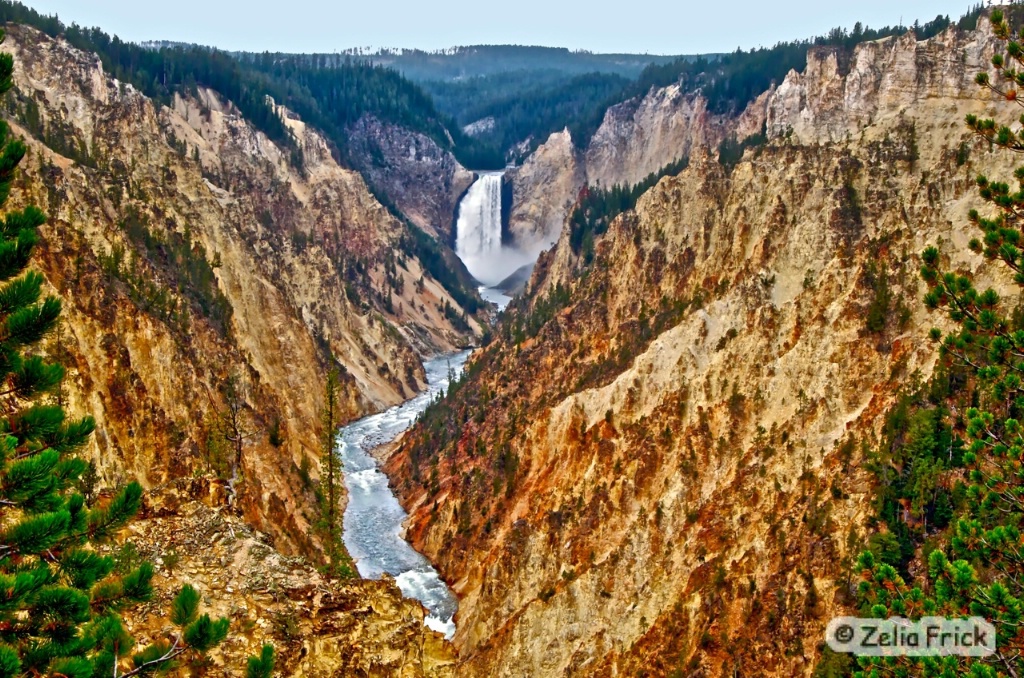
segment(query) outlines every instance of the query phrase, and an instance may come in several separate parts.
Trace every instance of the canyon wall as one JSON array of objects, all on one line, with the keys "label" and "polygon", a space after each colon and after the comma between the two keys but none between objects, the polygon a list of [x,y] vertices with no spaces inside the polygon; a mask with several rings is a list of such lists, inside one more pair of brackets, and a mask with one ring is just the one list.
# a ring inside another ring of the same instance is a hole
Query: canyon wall
[{"label": "canyon wall", "polygon": [[373,187],[384,195],[408,218],[419,228],[447,243],[455,243],[453,228],[459,201],[474,180],[474,174],[462,167],[450,152],[445,150],[424,134],[412,132],[397,125],[382,122],[370,115],[365,115],[349,129],[348,150],[353,166],[365,176]]},{"label": "canyon wall", "polygon": [[[811,675],[827,620],[854,605],[854,558],[863,545],[874,492],[861,459],[904,383],[930,376],[937,356],[927,331],[947,320],[923,308],[918,253],[927,245],[940,244],[947,268],[973,272],[982,284],[1007,285],[1003,272],[969,252],[968,208],[979,205],[974,178],[978,173],[1007,180],[1018,159],[972,139],[963,122],[966,114],[997,114],[1000,105],[973,83],[974,73],[987,68],[996,42],[984,18],[975,32],[948,31],[926,42],[909,35],[857,46],[848,71],[839,69],[834,52],[813,50],[804,73],[793,72],[758,103],[771,140],[727,170],[694,142],[689,168],[664,179],[595,241],[595,257],[589,265],[573,250],[567,231],[539,261],[520,312],[467,367],[467,377],[408,434],[387,467],[411,515],[407,529],[414,544],[432,559],[460,597],[457,635],[461,673],[480,676]],[[561,155],[565,176],[581,176],[578,156]],[[639,132],[629,152],[643,157],[645,142]],[[706,141],[720,133],[713,129],[688,133]],[[884,310],[874,323],[866,322],[873,305]]]},{"label": "canyon wall", "polygon": [[[319,540],[312,528],[323,426],[320,418],[325,377],[332,364],[340,370],[343,421],[401,402],[425,386],[421,358],[474,343],[482,328],[427,271],[407,228],[373,197],[360,174],[337,165],[324,138],[284,109],[278,109],[302,147],[301,169],[216,92],[202,89],[160,104],[105,73],[99,59],[26,27],[10,25],[3,48],[15,56],[15,89],[6,98],[4,114],[29,147],[9,203],[12,208],[34,202],[49,215],[33,263],[64,302],[63,322],[45,349],[68,368],[59,396],[73,416],[92,415],[99,426],[84,454],[95,464],[99,493],[136,478],[157,498],[186,478],[207,482],[202,503],[221,520],[243,521],[251,538],[261,542],[261,557],[317,556]],[[450,646],[422,626],[422,607],[403,600],[394,585],[354,582],[318,615],[335,629],[298,630],[338,641],[319,647],[318,666],[291,654],[285,664],[296,675],[330,675],[345,666],[364,675],[400,675],[449,674]],[[201,559],[215,556],[221,567],[246,564],[245,549],[233,550],[235,527],[222,525],[216,530],[187,531],[189,544],[152,544],[153,554],[176,549],[201,586],[212,569]],[[290,596],[302,598],[318,589],[311,566],[291,558]],[[219,430],[230,405],[240,410],[243,442],[240,460]],[[274,610],[256,605],[254,619],[264,625],[245,635],[255,645],[265,639]],[[291,592],[296,577],[311,583]],[[238,663],[224,670],[237,676]]]},{"label": "canyon wall", "polygon": [[609,188],[617,184],[631,186],[669,165],[695,153],[714,151],[724,138],[735,135],[739,141],[763,130],[769,92],[755,99],[740,116],[719,115],[708,111],[706,100],[698,93],[684,93],[679,85],[671,85],[610,107],[595,135],[584,144],[574,144],[568,129],[554,134],[509,175],[513,185],[513,203],[509,228],[521,247],[538,252],[554,243],[581,189],[587,184]]},{"label": "canyon wall", "polygon": [[513,204],[510,213],[508,229],[513,239],[520,247],[532,251],[539,251],[550,246],[557,238],[582,186],[586,185],[586,173],[568,129],[561,132],[553,134],[528,157],[521,166],[507,172],[506,176],[512,185]]}]

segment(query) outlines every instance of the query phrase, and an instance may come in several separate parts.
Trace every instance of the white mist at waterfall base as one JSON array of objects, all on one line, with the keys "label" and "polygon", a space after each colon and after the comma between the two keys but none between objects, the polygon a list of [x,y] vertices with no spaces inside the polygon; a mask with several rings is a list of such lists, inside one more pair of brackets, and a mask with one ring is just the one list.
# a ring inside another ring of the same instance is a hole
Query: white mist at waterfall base
[{"label": "white mist at waterfall base", "polygon": [[371,579],[379,578],[385,573],[394,577],[404,596],[420,600],[429,612],[424,624],[451,639],[455,631],[454,618],[458,602],[429,561],[402,538],[402,525],[407,515],[388,485],[388,479],[379,469],[370,451],[378,446],[389,442],[412,425],[416,418],[439,392],[447,387],[452,377],[460,373],[470,352],[464,352],[424,362],[429,389],[412,399],[381,413],[361,419],[343,428],[338,437],[338,448],[349,499],[344,515],[343,540],[361,576]]},{"label": "white mist at waterfall base", "polygon": [[523,265],[531,263],[536,257],[515,247],[502,246],[502,227],[501,210],[503,172],[486,172],[480,174],[477,180],[470,188],[460,203],[456,225],[456,253],[476,280],[488,287],[498,285]]}]

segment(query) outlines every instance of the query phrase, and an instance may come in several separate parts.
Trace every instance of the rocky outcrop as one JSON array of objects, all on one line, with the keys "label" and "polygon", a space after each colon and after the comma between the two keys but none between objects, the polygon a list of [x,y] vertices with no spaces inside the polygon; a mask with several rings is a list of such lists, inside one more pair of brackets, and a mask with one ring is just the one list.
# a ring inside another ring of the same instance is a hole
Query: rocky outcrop
[{"label": "rocky outcrop", "polygon": [[452,231],[459,201],[474,180],[474,174],[462,167],[450,152],[441,148],[435,141],[420,133],[413,132],[396,125],[382,122],[370,115],[365,115],[349,129],[348,154],[353,165],[366,177],[375,190],[380,191],[408,218],[420,228],[445,243],[454,242],[455,235]]},{"label": "rocky outcrop", "polygon": [[494,131],[497,122],[493,116],[489,116],[484,118],[463,126],[463,132],[470,136],[479,136]]},{"label": "rocky outcrop", "polygon": [[548,140],[527,157],[523,165],[507,172],[506,177],[512,184],[513,203],[511,208],[509,229],[515,241],[524,249],[537,252],[551,246],[555,241],[580,189],[586,182],[586,175],[568,130],[550,135]]},{"label": "rocky outcrop", "polygon": [[[925,43],[906,36],[860,46],[847,73],[826,52],[813,52],[804,73],[792,73],[764,102],[771,140],[728,171],[706,153],[693,152],[689,168],[662,181],[596,240],[594,261],[587,267],[573,252],[566,232],[537,265],[523,316],[510,318],[491,345],[476,357],[455,396],[428,412],[387,465],[411,516],[407,530],[414,544],[432,559],[460,597],[456,643],[465,676],[811,675],[827,618],[852,609],[855,557],[863,542],[873,494],[861,457],[905,382],[931,375],[936,356],[927,331],[946,320],[923,309],[916,252],[938,242],[950,268],[973,272],[983,285],[1009,283],[965,246],[975,234],[965,215],[976,199],[976,174],[1008,179],[1018,159],[973,142],[962,122],[966,114],[992,112],[992,99],[972,83],[993,53],[993,39],[984,20],[976,33],[949,31]],[[881,324],[864,320],[873,304],[884,308]]]},{"label": "rocky outcrop", "polygon": [[231,104],[209,91],[161,107],[104,72],[98,59],[26,27],[10,26],[4,48],[14,54],[16,92],[7,105],[16,132],[27,137],[30,149],[11,203],[38,203],[49,215],[36,265],[65,302],[64,327],[52,347],[69,367],[63,395],[75,415],[92,414],[100,425],[87,454],[97,465],[101,488],[136,477],[148,487],[200,472],[234,475],[234,453],[217,432],[226,397],[221,387],[234,377],[246,428],[237,504],[255,527],[271,535],[285,553],[314,553],[317,543],[310,526],[321,426],[322,383],[332,356],[343,372],[344,419],[400,402],[424,386],[421,356],[472,343],[474,333],[455,327],[442,311],[447,304],[461,315],[458,305],[408,249],[406,229],[373,198],[360,176],[335,164],[322,137],[290,116],[289,123],[302,145],[304,171],[295,170],[286,153],[244,121]]},{"label": "rocky outcrop", "polygon": [[537,252],[553,244],[581,189],[586,185],[607,187],[638,184],[650,174],[695,153],[715,150],[724,138],[734,135],[740,140],[762,131],[770,91],[757,98],[740,116],[715,115],[707,110],[707,101],[698,93],[685,93],[678,84],[659,89],[653,89],[645,96],[632,99],[609,108],[600,127],[581,151],[575,146],[567,130],[553,134],[521,166],[510,172],[514,187],[510,229],[522,247]]},{"label": "rocky outcrop", "polygon": [[761,131],[768,94],[763,95],[750,105],[743,115],[738,118],[713,114],[707,110],[707,102],[702,96],[684,92],[678,84],[653,91],[644,97],[619,104],[610,108],[598,130],[589,142],[584,155],[587,183],[607,187],[617,184],[633,185],[643,180],[647,175],[694,153],[696,149],[715,149],[723,138],[731,134],[741,139]]},{"label": "rocky outcrop", "polygon": [[204,611],[215,617],[226,616],[233,622],[229,638],[212,652],[202,676],[244,676],[247,657],[257,655],[264,642],[275,646],[275,675],[308,677],[351,676],[415,678],[420,676],[446,678],[454,675],[454,654],[451,645],[423,625],[423,607],[402,597],[394,581],[333,581],[325,579],[305,560],[283,556],[270,545],[270,539],[221,507],[214,490],[204,479],[179,480],[149,495],[140,518],[120,534],[121,547],[107,549],[116,557],[126,554],[147,558],[156,565],[155,594],[140,615],[132,615],[132,633],[138,641],[164,637],[171,600],[183,584],[191,584],[204,595]]},{"label": "rocky outcrop", "polygon": [[909,104],[932,98],[958,99],[977,96],[972,85],[969,92],[964,89],[992,49],[991,37],[987,32],[976,31],[966,35],[956,31],[947,31],[927,41],[917,42],[912,33],[860,45],[845,69],[841,68],[840,56],[834,49],[816,48],[810,52],[804,73],[791,72],[769,101],[767,113],[767,132],[772,138],[792,134],[806,143],[842,141],[853,137],[869,126],[884,123],[884,118],[900,115]]}]

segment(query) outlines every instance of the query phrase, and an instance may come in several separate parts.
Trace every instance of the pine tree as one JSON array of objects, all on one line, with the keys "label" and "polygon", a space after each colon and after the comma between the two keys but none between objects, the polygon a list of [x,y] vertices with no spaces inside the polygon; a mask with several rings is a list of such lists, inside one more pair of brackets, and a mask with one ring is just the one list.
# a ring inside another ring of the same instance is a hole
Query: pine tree
[{"label": "pine tree", "polygon": [[268,644],[264,644],[259,657],[250,657],[248,661],[246,674],[247,678],[271,678],[273,674],[274,664],[274,649],[272,645]]},{"label": "pine tree", "polygon": [[239,476],[242,463],[245,442],[256,434],[255,428],[247,414],[246,407],[246,392],[238,375],[231,375],[221,388],[226,407],[220,414],[221,430],[224,440],[232,445],[231,482],[233,487]]},{"label": "pine tree", "polygon": [[228,481],[229,502],[234,500],[236,486],[242,475],[243,455],[246,443],[258,434],[258,430],[249,410],[249,395],[244,383],[237,373],[232,373],[219,387],[221,401],[217,400],[209,390],[207,393],[211,407],[211,413],[207,421],[207,438],[205,448],[205,454],[212,469],[220,478]]},{"label": "pine tree", "polygon": [[[1024,414],[1024,325],[1001,309],[1018,306],[1024,299],[1019,293],[1005,303],[993,289],[978,290],[970,276],[945,270],[938,248],[930,247],[923,252],[921,273],[929,288],[925,301],[930,309],[945,309],[958,328],[945,336],[936,328],[930,335],[940,343],[940,354],[946,364],[965,366],[972,372],[979,391],[978,405],[967,410],[962,435],[967,451],[963,457],[969,471],[967,499],[952,522],[948,544],[930,553],[926,580],[918,584],[906,582],[893,565],[869,551],[858,558],[863,577],[859,591],[863,612],[879,618],[899,616],[915,619],[925,616],[984,617],[997,627],[997,654],[980,660],[957,657],[891,658],[859,658],[859,676],[901,675],[948,676],[1024,676],[1024,547],[1020,527],[1024,519],[1024,430],[1020,422]],[[991,218],[972,210],[968,217],[983,233],[969,244],[972,251],[1010,267],[1017,285],[1024,287],[1024,172],[1022,166],[1015,171],[1017,188],[979,176],[980,197],[994,208]],[[1021,106],[1018,89],[1024,87],[1024,49],[1013,35],[1001,10],[991,12],[994,33],[1005,43],[1006,55],[997,54],[992,62],[997,74],[996,83],[984,72],[977,76],[978,84]],[[1016,131],[993,120],[967,116],[967,124],[976,135],[1005,150],[1024,151],[1024,130]]]},{"label": "pine tree", "polygon": [[339,376],[336,369],[331,369],[325,383],[325,401],[322,417],[323,435],[321,453],[321,465],[319,495],[320,513],[319,527],[323,537],[325,551],[330,563],[329,574],[345,578],[354,576],[352,562],[342,543],[342,523],[338,508],[338,503],[341,495],[343,478],[340,466],[340,461],[335,448],[339,416],[338,392],[340,384]]},{"label": "pine tree", "polygon": [[[84,445],[95,428],[93,418],[69,419],[59,404],[44,404],[43,397],[58,390],[65,371],[33,353],[57,325],[62,303],[55,296],[42,297],[43,276],[26,270],[44,217],[40,210],[31,206],[0,218],[0,515],[0,678],[28,675],[52,675],[74,677],[143,675],[171,668],[179,658],[208,650],[225,638],[229,621],[198,614],[198,594],[188,586],[175,598],[172,621],[178,629],[172,639],[160,639],[135,653],[136,643],[126,631],[120,614],[152,595],[153,566],[145,562],[122,576],[114,572],[114,559],[100,555],[90,546],[109,539],[137,513],[143,490],[137,482],[123,487],[105,506],[89,507],[78,488],[90,465],[73,453]],[[25,144],[11,137],[9,127],[0,120],[0,207],[7,202],[15,170],[27,151]],[[11,89],[14,63],[11,54],[0,54],[0,96]]]}]

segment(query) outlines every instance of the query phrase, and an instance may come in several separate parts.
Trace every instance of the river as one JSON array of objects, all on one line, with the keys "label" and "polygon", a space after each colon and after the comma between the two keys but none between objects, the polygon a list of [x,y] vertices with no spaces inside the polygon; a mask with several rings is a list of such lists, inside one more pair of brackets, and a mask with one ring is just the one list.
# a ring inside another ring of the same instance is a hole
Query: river
[{"label": "river", "polygon": [[[373,448],[391,441],[410,426],[438,393],[447,387],[452,376],[461,373],[470,350],[424,362],[429,389],[412,399],[387,411],[361,419],[343,428],[338,436],[338,450],[350,498],[344,516],[343,540],[362,577],[376,579],[386,573],[392,576],[405,596],[421,601],[427,610],[426,625],[451,638],[455,631],[454,616],[459,603],[429,561],[402,538],[402,524],[407,515],[392,492],[387,479],[370,453]],[[532,258],[514,248],[502,246],[501,203],[502,172],[482,172],[460,204],[457,225],[457,251],[471,273],[484,284],[479,288],[482,298],[502,311],[512,299],[494,286]]]},{"label": "river", "polygon": [[339,434],[338,443],[349,499],[344,518],[343,540],[362,577],[376,580],[384,573],[394,576],[403,595],[421,601],[427,610],[426,625],[450,638],[455,632],[454,617],[458,602],[429,561],[402,538],[402,524],[407,515],[390,489],[387,478],[378,468],[376,461],[369,453],[373,448],[390,441],[410,427],[435,396],[448,386],[451,377],[460,373],[471,351],[462,352],[424,362],[429,389],[412,399],[381,413],[366,417],[344,427]]}]

